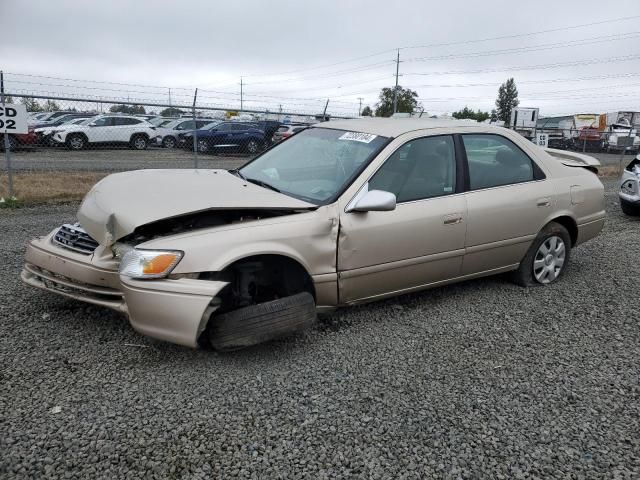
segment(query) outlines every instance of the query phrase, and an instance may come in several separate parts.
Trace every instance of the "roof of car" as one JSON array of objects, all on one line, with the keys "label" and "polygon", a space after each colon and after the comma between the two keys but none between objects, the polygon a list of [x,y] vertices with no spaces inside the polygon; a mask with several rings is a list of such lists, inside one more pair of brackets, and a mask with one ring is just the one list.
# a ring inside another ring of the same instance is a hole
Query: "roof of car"
[{"label": "roof of car", "polygon": [[334,120],[313,125],[314,127],[325,128],[330,128],[374,134],[389,137],[395,137],[410,131],[435,128],[444,128],[469,127],[478,126],[485,130],[491,128],[497,128],[483,123],[475,123],[463,120],[438,119],[426,118],[382,118],[365,117],[361,118],[344,120]]}]

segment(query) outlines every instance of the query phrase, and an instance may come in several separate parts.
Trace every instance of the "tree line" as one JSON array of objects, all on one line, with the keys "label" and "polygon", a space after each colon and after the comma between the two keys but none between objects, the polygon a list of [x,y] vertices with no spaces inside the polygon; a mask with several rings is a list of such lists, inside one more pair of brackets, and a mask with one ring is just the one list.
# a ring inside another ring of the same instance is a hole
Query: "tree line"
[{"label": "tree line", "polygon": [[[419,101],[418,93],[413,90],[399,86],[382,88],[374,110],[369,106],[365,106],[359,114],[363,116],[390,117],[394,110],[394,93],[397,106],[396,111],[400,113],[416,113],[424,110]],[[460,110],[452,113],[453,117],[457,119],[470,119],[482,122],[487,120],[509,122],[512,109],[519,105],[517,86],[513,78],[508,78],[499,88],[497,98],[495,102],[496,108],[489,112],[479,110],[475,111],[467,106]],[[29,97],[22,97],[20,102],[26,106],[28,112],[47,112],[60,110],[60,106],[54,100],[47,100],[41,104],[36,99]],[[113,113],[122,113],[135,115],[148,113],[142,105],[133,105],[119,104],[110,106],[109,111]],[[177,108],[169,107],[161,111],[159,115],[169,117],[178,116],[186,112]],[[9,95],[5,99],[5,103],[13,103],[13,99]],[[74,107],[69,111],[75,111]]]},{"label": "tree line", "polygon": [[[496,108],[488,112],[479,110],[475,111],[467,106],[460,110],[452,113],[453,117],[457,119],[470,119],[482,122],[487,120],[509,122],[512,109],[519,105],[517,86],[513,78],[509,78],[499,87],[497,98],[495,102]],[[400,86],[395,87],[386,87],[381,90],[378,101],[375,105],[375,110],[366,105],[359,114],[362,116],[390,117],[393,113],[394,95],[397,91],[397,113],[417,113],[423,109],[416,91]]]}]

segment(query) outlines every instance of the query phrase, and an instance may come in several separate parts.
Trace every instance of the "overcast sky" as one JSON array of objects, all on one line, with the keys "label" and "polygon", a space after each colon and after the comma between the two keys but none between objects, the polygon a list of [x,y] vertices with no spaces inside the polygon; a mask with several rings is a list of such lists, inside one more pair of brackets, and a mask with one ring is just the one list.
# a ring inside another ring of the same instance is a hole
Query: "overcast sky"
[{"label": "overcast sky", "polygon": [[173,104],[190,104],[194,86],[199,87],[202,104],[239,107],[240,80],[243,76],[245,108],[320,111],[328,97],[333,114],[357,114],[359,96],[365,105],[374,105],[381,87],[394,85],[396,48],[400,48],[400,85],[416,90],[426,111],[437,114],[465,107],[492,109],[499,84],[512,75],[516,79],[522,106],[540,107],[542,115],[640,109],[640,0],[619,0],[612,4],[588,0],[519,2],[498,0],[445,2],[417,0],[374,1],[370,0],[275,1],[247,0],[224,1],[164,1],[0,0],[0,69],[4,70],[7,90],[64,95],[169,101],[169,88]]}]

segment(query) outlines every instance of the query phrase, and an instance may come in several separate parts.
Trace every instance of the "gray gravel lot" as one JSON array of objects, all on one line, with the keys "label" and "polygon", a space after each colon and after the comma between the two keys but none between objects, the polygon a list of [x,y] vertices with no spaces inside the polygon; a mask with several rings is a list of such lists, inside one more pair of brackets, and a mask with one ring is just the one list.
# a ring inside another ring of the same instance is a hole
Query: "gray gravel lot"
[{"label": "gray gravel lot", "polygon": [[[102,148],[80,151],[70,151],[65,148],[45,148],[28,151],[17,151],[12,156],[12,166],[15,171],[82,171],[105,172],[155,168],[193,168],[194,164],[193,152],[177,149],[151,148],[144,151],[136,151],[125,148]],[[247,162],[252,157],[245,155],[235,154],[223,156],[200,154],[199,159],[199,168],[237,168]],[[6,165],[4,154],[0,154],[0,167],[4,172]]]},{"label": "gray gravel lot", "polygon": [[141,337],[117,314],[22,286],[18,278],[25,240],[74,218],[75,205],[0,211],[0,376],[0,478],[431,478],[640,478],[640,334],[638,308],[640,285],[640,221],[621,215],[612,181],[607,181],[609,220],[602,235],[574,251],[570,268],[561,282],[548,288],[521,289],[500,277],[468,282],[343,311],[322,320],[310,334],[226,355],[183,348]]},{"label": "gray gravel lot", "polygon": [[[115,149],[111,148],[100,148],[82,151],[70,151],[65,148],[38,148],[31,151],[18,151],[13,154],[12,163],[13,168],[18,171],[119,171],[152,168],[193,168],[193,153],[179,149],[150,148],[144,151],[135,151],[124,147]],[[200,168],[236,168],[247,162],[251,156],[235,154],[214,156],[206,154],[200,154],[199,158]],[[603,165],[619,165],[620,154],[592,153],[587,151],[587,154],[598,158]],[[4,170],[6,166],[4,155],[0,155],[0,169]],[[629,154],[624,157],[627,164],[633,157]]]}]

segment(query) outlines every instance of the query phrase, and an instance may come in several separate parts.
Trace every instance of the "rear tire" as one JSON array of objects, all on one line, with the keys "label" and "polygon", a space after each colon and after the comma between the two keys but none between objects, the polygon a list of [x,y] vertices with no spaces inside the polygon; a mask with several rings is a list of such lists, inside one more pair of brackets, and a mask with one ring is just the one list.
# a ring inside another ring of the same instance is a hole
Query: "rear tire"
[{"label": "rear tire", "polygon": [[527,287],[546,285],[556,282],[564,273],[570,259],[571,245],[571,238],[566,228],[558,223],[550,222],[540,232],[530,247],[520,264],[519,268],[511,274],[511,280],[520,286]]},{"label": "rear tire", "polygon": [[82,150],[86,147],[87,143],[86,138],[81,134],[70,134],[67,138],[65,143],[70,150]]},{"label": "rear tire", "polygon": [[621,199],[620,202],[621,208],[624,214],[631,216],[640,216],[640,205],[627,202]]},{"label": "rear tire", "polygon": [[260,147],[259,143],[255,140],[251,140],[250,139],[246,145],[246,151],[251,154],[255,154],[259,152],[260,148]]},{"label": "rear tire", "polygon": [[165,148],[175,148],[177,144],[175,137],[171,136],[166,136],[162,141],[162,146]]},{"label": "rear tire", "polygon": [[240,349],[306,330],[313,324],[316,318],[315,300],[309,292],[303,292],[291,296],[242,308],[215,316],[211,320],[208,330],[208,337],[213,348],[220,351],[231,351]]},{"label": "rear tire", "polygon": [[144,135],[139,134],[132,136],[132,137],[130,141],[130,146],[132,149],[139,150],[146,150],[148,146],[149,141],[147,137]]},{"label": "rear tire", "polygon": [[210,150],[210,146],[208,141],[204,139],[198,139],[197,144],[198,152],[205,153],[209,151]]}]

